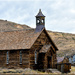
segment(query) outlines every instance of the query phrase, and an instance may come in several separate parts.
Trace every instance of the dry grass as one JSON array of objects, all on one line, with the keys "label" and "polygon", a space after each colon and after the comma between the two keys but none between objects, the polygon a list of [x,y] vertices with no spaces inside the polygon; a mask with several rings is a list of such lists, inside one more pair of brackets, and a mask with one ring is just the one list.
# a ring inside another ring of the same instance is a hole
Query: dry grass
[{"label": "dry grass", "polygon": [[58,54],[58,56],[62,56],[61,57],[66,54],[71,55],[75,53],[75,34],[64,33],[56,32],[48,31],[49,34],[54,42],[58,48],[59,49]]},{"label": "dry grass", "polygon": [[12,75],[17,74],[21,75],[28,74],[46,74],[44,75],[48,74],[52,74],[50,75],[55,74],[59,74],[57,73],[51,73],[43,72],[36,70],[28,69],[30,68],[24,69],[12,69],[0,68],[0,74],[5,74],[3,75],[8,74],[6,75],[11,74],[9,75],[14,74]]},{"label": "dry grass", "polygon": [[[52,73],[42,72],[37,70],[33,70],[28,68],[24,69],[12,69],[0,68],[0,75],[2,74],[7,75],[5,74],[10,75],[14,74],[13,75],[17,74],[21,75],[28,74],[45,74],[43,75],[50,74],[48,75],[52,74],[51,75],[57,74],[56,75],[60,74],[59,75],[63,73]],[[75,74],[75,67],[73,65],[71,68],[71,72],[67,74]],[[65,75],[65,74],[66,73],[62,74]]]},{"label": "dry grass", "polygon": [[26,69],[9,69],[3,68],[5,69],[0,68],[0,74],[20,74],[18,75],[22,74],[20,75],[27,74],[51,74],[53,73],[41,72],[37,70],[33,70],[28,68]]},{"label": "dry grass", "polygon": [[75,66],[71,66],[71,73],[74,73],[75,75]]}]

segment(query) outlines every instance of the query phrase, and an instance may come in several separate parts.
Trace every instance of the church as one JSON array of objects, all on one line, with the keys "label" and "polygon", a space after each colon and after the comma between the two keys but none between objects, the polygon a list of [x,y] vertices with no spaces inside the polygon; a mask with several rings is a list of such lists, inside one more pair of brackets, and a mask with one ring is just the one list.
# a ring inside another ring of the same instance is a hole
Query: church
[{"label": "church", "polygon": [[9,68],[26,68],[37,69],[41,69],[56,68],[57,60],[57,53],[58,49],[53,41],[45,28],[45,17],[40,9],[38,13],[36,16],[36,28],[34,29],[26,29],[20,30],[8,31],[4,31],[0,32],[0,67]]}]

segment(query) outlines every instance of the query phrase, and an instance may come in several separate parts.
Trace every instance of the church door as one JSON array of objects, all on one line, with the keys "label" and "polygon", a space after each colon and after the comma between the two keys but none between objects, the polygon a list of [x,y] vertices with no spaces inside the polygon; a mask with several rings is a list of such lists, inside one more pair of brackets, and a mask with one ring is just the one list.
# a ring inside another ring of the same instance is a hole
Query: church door
[{"label": "church door", "polygon": [[50,56],[47,57],[48,61],[48,66],[47,64],[48,68],[50,68],[52,67],[52,57]]},{"label": "church door", "polygon": [[43,53],[39,53],[38,58],[38,69],[44,69],[44,63],[45,59],[44,61],[45,54]]}]

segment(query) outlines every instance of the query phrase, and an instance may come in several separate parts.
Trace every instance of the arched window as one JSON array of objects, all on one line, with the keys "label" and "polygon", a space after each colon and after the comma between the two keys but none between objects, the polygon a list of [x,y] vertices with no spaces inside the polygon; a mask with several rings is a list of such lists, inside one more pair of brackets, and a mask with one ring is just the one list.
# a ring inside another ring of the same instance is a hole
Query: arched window
[{"label": "arched window", "polygon": [[7,57],[6,60],[7,58],[6,64],[9,64],[9,52],[7,50]]},{"label": "arched window", "polygon": [[22,64],[22,51],[20,51],[20,64]]},{"label": "arched window", "polygon": [[41,22],[43,23],[44,21],[42,18]]},{"label": "arched window", "polygon": [[37,64],[37,51],[35,49],[35,64]]},{"label": "arched window", "polygon": [[40,23],[39,19],[38,21],[37,19],[37,23]]}]

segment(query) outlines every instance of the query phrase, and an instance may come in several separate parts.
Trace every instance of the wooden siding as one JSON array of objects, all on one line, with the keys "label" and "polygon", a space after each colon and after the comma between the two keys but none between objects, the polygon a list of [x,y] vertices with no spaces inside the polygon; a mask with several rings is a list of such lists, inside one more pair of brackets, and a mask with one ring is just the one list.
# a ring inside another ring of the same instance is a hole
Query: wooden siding
[{"label": "wooden siding", "polygon": [[29,50],[23,50],[22,53],[22,66],[20,67],[27,68],[29,67]]},{"label": "wooden siding", "polygon": [[5,67],[6,65],[6,51],[0,51],[0,67]]},{"label": "wooden siding", "polygon": [[30,68],[34,69],[35,67],[35,53],[34,55],[35,50],[30,50],[29,55],[30,60],[29,61],[30,63],[29,64]]},{"label": "wooden siding", "polygon": [[[56,57],[56,51],[53,45],[52,46],[52,42],[49,38],[48,35],[47,35],[45,30],[43,30],[41,34],[39,36],[35,41],[31,48],[29,49],[31,50],[22,50],[22,64],[20,64],[20,50],[9,50],[9,64],[6,64],[6,51],[1,51],[0,53],[2,54],[0,56],[4,59],[0,59],[0,61],[4,62],[0,64],[3,68],[3,66],[4,64],[4,67],[11,68],[24,68],[39,69],[44,69],[51,68],[55,68],[56,60],[57,60]],[[47,52],[43,53],[40,53],[41,48],[45,45],[51,45],[50,48],[48,48]],[[37,50],[37,64],[35,64],[35,50]]]},{"label": "wooden siding", "polygon": [[[36,42],[38,42],[38,44],[42,45],[46,44],[50,44],[50,42],[49,38],[48,38],[46,33],[44,32],[46,31],[43,31],[38,38]],[[36,44],[36,43],[35,42],[35,44]]]},{"label": "wooden siding", "polygon": [[57,69],[62,72],[65,73],[70,72],[71,67],[71,63],[61,63],[57,64]]},{"label": "wooden siding", "polygon": [[[30,58],[30,68],[35,69],[35,68],[42,69],[47,69],[48,67],[48,57],[51,57],[50,64],[51,69],[52,68],[56,68],[57,59],[56,56],[56,51],[54,47],[53,46],[52,44],[51,46],[47,52],[45,53],[39,53],[41,48],[45,45],[50,45],[51,43],[49,38],[45,32],[44,30],[37,39],[33,45],[30,50],[30,54],[29,52],[30,56],[29,54]],[[36,49],[38,52],[37,56],[38,56],[37,66],[36,64],[35,66],[35,54],[34,53]]]},{"label": "wooden siding", "polygon": [[16,51],[12,50],[10,51],[9,52],[9,62],[8,67],[10,68],[14,68],[19,67],[19,51]]},{"label": "wooden siding", "polygon": [[8,51],[0,51],[0,62],[1,60],[0,67],[14,68],[21,68],[19,67],[24,68],[28,68],[29,66],[29,50],[22,50],[22,64],[20,64],[20,50],[12,50],[10,51],[9,52],[9,64],[7,64],[6,59],[6,52]]}]

